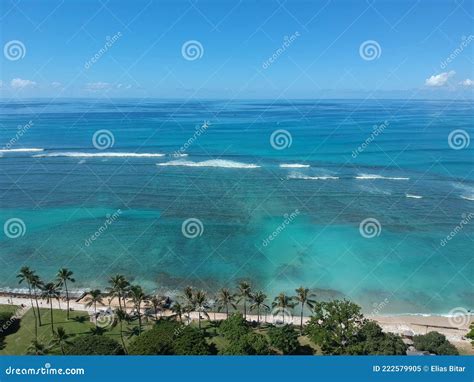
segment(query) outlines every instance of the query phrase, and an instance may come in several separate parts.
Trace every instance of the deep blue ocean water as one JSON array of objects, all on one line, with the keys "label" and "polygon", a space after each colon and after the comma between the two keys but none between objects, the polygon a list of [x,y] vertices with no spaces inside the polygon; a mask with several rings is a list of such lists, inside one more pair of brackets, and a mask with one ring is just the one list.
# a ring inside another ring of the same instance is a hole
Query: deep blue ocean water
[{"label": "deep blue ocean water", "polygon": [[[314,289],[321,298],[347,297],[362,305],[367,313],[447,313],[455,307],[474,307],[473,277],[474,201],[473,144],[458,150],[449,147],[449,133],[458,129],[473,137],[474,104],[466,101],[371,100],[279,101],[33,100],[0,103],[0,224],[13,218],[22,220],[26,228],[18,238],[0,231],[0,287],[18,287],[15,276],[20,266],[28,264],[45,279],[52,278],[59,267],[72,268],[76,277],[75,288],[105,287],[108,276],[120,272],[149,289],[174,293],[190,284],[211,291],[245,279],[271,296],[281,291],[291,292],[301,285]],[[92,145],[94,133],[104,129],[112,132],[113,146],[100,151]],[[201,235],[191,239],[182,234],[182,223],[190,218],[199,219],[203,228]],[[271,135],[278,130],[288,131],[292,145],[280,150],[271,145]],[[373,238],[361,236],[360,223],[368,218],[377,220],[381,228]],[[163,156],[132,157],[137,153]],[[17,151],[21,148],[41,151]],[[86,242],[97,233],[95,240]]]}]

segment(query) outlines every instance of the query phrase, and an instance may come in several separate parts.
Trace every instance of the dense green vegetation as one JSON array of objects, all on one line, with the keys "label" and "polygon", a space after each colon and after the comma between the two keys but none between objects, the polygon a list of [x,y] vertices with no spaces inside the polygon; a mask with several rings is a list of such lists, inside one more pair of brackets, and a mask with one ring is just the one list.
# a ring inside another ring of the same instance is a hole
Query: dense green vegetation
[{"label": "dense green vegetation", "polygon": [[115,340],[109,337],[98,335],[89,334],[75,338],[70,344],[66,345],[65,354],[72,355],[118,355],[125,354],[124,350],[120,344]]},{"label": "dense green vegetation", "polygon": [[437,332],[430,332],[426,334],[414,336],[414,345],[418,350],[423,351],[427,351],[433,354],[442,355],[457,355],[459,354],[456,348],[447,340],[445,336]]},{"label": "dense green vegetation", "polygon": [[359,306],[347,300],[337,300],[333,301],[316,303],[313,310],[314,313],[307,326],[306,332],[311,340],[320,346],[324,354],[328,354],[341,355],[345,354],[370,355],[402,355],[406,353],[406,347],[401,338],[395,335],[383,333],[381,328],[377,323],[365,319]]},{"label": "dense green vegetation", "polygon": [[[25,284],[29,292],[30,300],[22,318],[17,317],[18,307],[0,307],[0,354],[66,354],[74,355],[83,354],[112,355],[119,354],[142,355],[223,355],[316,354],[401,355],[406,353],[406,346],[399,335],[384,333],[378,324],[365,318],[359,306],[347,300],[339,300],[320,302],[309,289],[301,287],[295,290],[294,296],[281,293],[270,302],[262,291],[253,291],[249,283],[241,281],[235,293],[223,287],[212,299],[207,292],[189,287],[174,301],[159,295],[149,296],[140,285],[131,285],[123,275],[116,275],[110,278],[108,291],[92,289],[84,299],[92,313],[71,311],[69,307],[70,284],[75,282],[72,271],[64,268],[59,270],[55,280],[44,283],[37,274],[27,267],[23,267],[18,274],[19,283]],[[414,340],[416,348],[436,354],[457,354],[457,350],[440,333],[430,333],[424,336],[416,336]],[[115,308],[107,317],[100,312],[100,308],[113,299]],[[225,312],[225,320],[212,320],[211,306],[214,312]],[[53,301],[62,302],[66,310],[53,309]],[[304,323],[304,311],[311,313],[310,321]],[[256,320],[248,321],[250,313],[256,314]],[[39,301],[45,301],[47,309],[40,307]],[[243,309],[240,314],[237,304]],[[293,323],[293,314],[298,316]]]},{"label": "dense green vegetation", "polygon": [[268,332],[270,340],[271,346],[272,346],[282,352],[282,353],[287,355],[296,354],[300,346],[298,339],[298,333],[292,325],[285,325],[281,327],[271,327]]}]

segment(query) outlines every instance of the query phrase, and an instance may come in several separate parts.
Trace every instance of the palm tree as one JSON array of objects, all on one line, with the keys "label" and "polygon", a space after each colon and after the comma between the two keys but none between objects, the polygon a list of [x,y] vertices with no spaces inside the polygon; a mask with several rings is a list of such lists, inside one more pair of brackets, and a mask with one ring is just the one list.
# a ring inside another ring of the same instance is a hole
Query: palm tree
[{"label": "palm tree", "polygon": [[28,294],[30,298],[30,301],[34,317],[35,325],[35,337],[37,340],[38,325],[37,318],[33,303],[32,292],[32,288],[30,280],[31,280],[31,276],[33,273],[29,267],[25,266],[20,269],[20,273],[16,276],[19,280],[19,284],[20,284],[24,281],[26,282],[28,289]]},{"label": "palm tree", "polygon": [[89,307],[94,306],[94,313],[96,327],[97,325],[97,303],[103,305],[103,295],[101,291],[102,290],[96,289],[95,290],[91,290],[88,294],[89,297],[87,299],[86,307]]},{"label": "palm tree", "polygon": [[122,345],[126,353],[128,353],[124,340],[123,333],[123,322],[129,320],[129,316],[128,315],[124,310],[120,309],[118,309],[115,313],[115,314],[120,326],[120,333]]},{"label": "palm tree", "polygon": [[63,327],[58,327],[54,333],[53,334],[53,338],[52,345],[56,346],[60,348],[62,354],[65,355],[64,345],[71,345],[71,341],[69,341],[70,335],[66,333],[66,332]]},{"label": "palm tree", "polygon": [[45,355],[49,353],[49,347],[42,343],[37,340],[33,340],[30,344],[27,349],[27,354],[34,355]]},{"label": "palm tree", "polygon": [[124,305],[123,309],[126,309],[125,303],[125,299],[127,288],[129,287],[129,283],[126,279],[124,275],[117,274],[117,275],[110,277],[109,282],[111,286],[109,289],[112,295],[112,296],[117,297],[119,304],[119,308],[122,309],[122,298],[124,301]]},{"label": "palm tree", "polygon": [[75,280],[72,276],[73,276],[73,272],[66,268],[60,268],[57,274],[58,284],[58,285],[62,287],[64,285],[66,295],[67,309],[67,319],[69,320],[70,311],[69,304],[69,300],[68,287],[67,282],[69,281],[74,284]]},{"label": "palm tree", "polygon": [[209,316],[207,312],[209,308],[208,300],[206,292],[202,291],[197,291],[194,296],[194,306],[196,310],[198,313],[198,326],[200,330],[201,328],[201,313],[203,313],[209,320]]},{"label": "palm tree", "polygon": [[50,282],[50,283],[45,284],[42,289],[41,297],[46,300],[46,302],[50,304],[50,312],[51,328],[53,335],[54,333],[54,326],[53,309],[52,302],[53,304],[53,299],[55,299],[59,298],[59,291],[57,285],[54,283]]},{"label": "palm tree", "polygon": [[303,329],[303,319],[304,307],[306,306],[311,309],[313,308],[315,303],[316,303],[316,300],[312,299],[316,296],[307,288],[303,288],[301,285],[301,287],[295,290],[296,294],[294,298],[294,300],[301,304],[300,321],[300,330],[302,333]]},{"label": "palm tree", "polygon": [[193,288],[189,286],[184,289],[184,298],[186,303],[184,307],[184,311],[188,314],[188,325],[190,322],[190,314],[194,309],[194,293]]},{"label": "palm tree", "polygon": [[284,293],[280,293],[274,300],[272,304],[272,308],[277,308],[282,312],[282,316],[283,322],[284,324],[285,316],[285,312],[294,307],[294,304],[292,303],[292,299]]},{"label": "palm tree", "polygon": [[253,302],[250,308],[251,311],[255,309],[257,309],[257,313],[258,317],[257,322],[258,324],[260,321],[260,314],[261,308],[267,309],[270,307],[264,303],[267,297],[262,291],[258,291],[253,295],[252,302]]},{"label": "palm tree", "polygon": [[158,311],[160,311],[160,316],[165,306],[165,297],[161,296],[152,296],[150,299],[150,304],[152,305],[154,312],[156,322],[158,319]]},{"label": "palm tree", "polygon": [[229,312],[229,305],[236,309],[235,300],[235,296],[231,293],[229,289],[225,288],[222,288],[218,293],[217,297],[217,301],[218,311],[225,309],[226,314],[226,318],[228,318]]},{"label": "palm tree", "polygon": [[149,296],[146,295],[143,290],[141,286],[137,285],[133,285],[130,287],[129,294],[130,298],[131,298],[136,311],[137,311],[139,326],[138,325],[139,330],[139,334],[140,336],[142,330],[141,311],[141,307],[142,303],[146,303],[149,299]]},{"label": "palm tree", "polygon": [[42,325],[41,318],[41,314],[39,306],[38,299],[37,290],[42,290],[43,286],[43,283],[39,276],[37,275],[33,272],[30,277],[30,283],[32,287],[33,291],[34,299],[35,299],[38,317],[39,325],[40,326]]},{"label": "palm tree", "polygon": [[251,301],[252,297],[251,287],[249,283],[245,281],[243,281],[239,283],[238,288],[238,294],[237,292],[238,300],[236,301],[240,302],[243,301],[244,309],[244,319],[246,320],[247,307],[246,303]]},{"label": "palm tree", "polygon": [[181,323],[182,321],[182,316],[184,312],[184,309],[182,305],[177,301],[173,303],[173,304],[171,307],[171,311],[172,311],[174,316],[178,318]]}]

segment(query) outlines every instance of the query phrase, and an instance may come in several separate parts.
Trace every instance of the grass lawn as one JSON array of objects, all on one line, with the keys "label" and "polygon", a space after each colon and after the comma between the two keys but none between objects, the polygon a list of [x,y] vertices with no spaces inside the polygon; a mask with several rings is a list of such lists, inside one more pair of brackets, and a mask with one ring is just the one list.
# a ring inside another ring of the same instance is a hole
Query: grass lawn
[{"label": "grass lawn", "polygon": [[7,312],[11,314],[12,314],[17,311],[18,307],[19,306],[13,305],[8,305],[0,304],[0,313]]},{"label": "grass lawn", "polygon": [[[35,339],[35,328],[33,312],[31,308],[21,319],[20,323],[20,327],[18,331],[5,337],[4,343],[4,347],[0,350],[0,354],[9,354],[22,355],[26,353],[31,341]],[[70,334],[80,334],[88,332],[93,326],[90,322],[86,312],[70,312],[70,320],[66,320],[66,312],[59,310],[53,310],[53,316],[55,328],[61,326]],[[42,326],[38,328],[38,337],[39,341],[46,344],[50,342],[52,338],[50,322],[50,311],[47,309],[40,309],[42,322]],[[85,321],[80,321],[82,316]]]},{"label": "grass lawn", "polygon": [[[35,338],[34,316],[31,308],[21,319],[20,323],[20,327],[18,331],[6,336],[0,348],[0,355],[25,355],[29,346]],[[74,337],[90,333],[95,326],[90,320],[87,312],[77,311],[70,311],[70,320],[67,320],[66,311],[53,309],[53,314],[54,328],[63,327],[66,332]],[[49,309],[40,309],[42,325],[38,329],[38,340],[45,344],[49,344],[53,338],[51,330]],[[113,327],[109,327],[104,334],[113,338],[120,343],[120,328],[118,324]],[[127,324],[123,323],[124,336],[126,343],[132,340],[127,338],[127,330],[137,326],[137,320]],[[147,329],[154,323],[143,320],[143,330]],[[11,308],[11,312],[15,312],[15,307],[2,305],[0,309],[5,310]],[[59,349],[51,349],[51,354],[60,354]]]}]

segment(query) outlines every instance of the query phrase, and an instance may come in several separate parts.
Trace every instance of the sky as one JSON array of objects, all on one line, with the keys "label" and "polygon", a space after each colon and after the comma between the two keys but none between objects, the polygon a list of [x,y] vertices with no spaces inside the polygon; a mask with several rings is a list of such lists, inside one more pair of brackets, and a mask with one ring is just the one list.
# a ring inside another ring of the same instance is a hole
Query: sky
[{"label": "sky", "polygon": [[242,98],[355,98],[364,97],[387,98],[474,98],[474,0],[424,0],[394,1],[352,0],[290,1],[278,0],[248,1],[226,0],[204,1],[101,0],[37,1],[2,0],[0,4],[0,42],[3,48],[0,70],[0,97],[9,99],[39,97],[73,97]]}]

